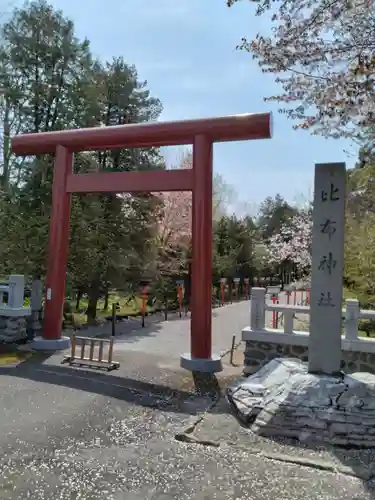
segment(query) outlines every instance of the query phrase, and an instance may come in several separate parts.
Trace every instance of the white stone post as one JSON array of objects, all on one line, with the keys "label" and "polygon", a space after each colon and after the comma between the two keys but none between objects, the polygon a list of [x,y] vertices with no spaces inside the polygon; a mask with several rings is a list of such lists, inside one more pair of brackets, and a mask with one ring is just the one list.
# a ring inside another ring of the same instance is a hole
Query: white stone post
[{"label": "white stone post", "polygon": [[265,326],[265,310],[266,292],[266,288],[259,288],[253,287],[251,293],[251,304],[250,325],[252,330],[264,330]]},{"label": "white stone post", "polygon": [[24,293],[25,281],[23,275],[10,275],[9,282],[8,307],[13,308],[24,308]]},{"label": "white stone post", "polygon": [[315,166],[312,242],[312,270],[310,316],[309,357],[308,368],[310,373],[321,373],[332,375],[339,372],[341,367],[342,290],[343,286],[344,248],[345,184],[346,172],[344,163],[334,163],[332,164],[319,164]]},{"label": "white stone post", "polygon": [[294,325],[294,311],[287,310],[289,311],[284,311],[284,333],[293,333]]},{"label": "white stone post", "polygon": [[355,299],[347,299],[346,302],[345,328],[345,338],[348,340],[357,340],[358,336],[358,326],[360,310],[359,307],[359,301]]},{"label": "white stone post", "polygon": [[43,285],[41,280],[34,280],[32,281],[31,294],[31,307],[32,311],[38,311],[38,312],[42,309],[43,291]]}]

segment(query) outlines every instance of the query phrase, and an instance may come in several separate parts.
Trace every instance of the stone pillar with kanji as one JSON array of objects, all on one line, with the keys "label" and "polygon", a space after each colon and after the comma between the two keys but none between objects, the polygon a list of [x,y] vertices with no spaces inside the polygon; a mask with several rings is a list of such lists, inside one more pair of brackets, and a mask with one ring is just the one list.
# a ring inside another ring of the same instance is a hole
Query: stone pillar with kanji
[{"label": "stone pillar with kanji", "polygon": [[344,254],[345,200],[345,186],[346,172],[344,163],[335,163],[331,164],[316,164],[315,171],[312,242],[312,270],[310,316],[309,357],[308,368],[310,373],[321,373],[329,375],[337,374],[341,367],[342,304],[343,294]]}]

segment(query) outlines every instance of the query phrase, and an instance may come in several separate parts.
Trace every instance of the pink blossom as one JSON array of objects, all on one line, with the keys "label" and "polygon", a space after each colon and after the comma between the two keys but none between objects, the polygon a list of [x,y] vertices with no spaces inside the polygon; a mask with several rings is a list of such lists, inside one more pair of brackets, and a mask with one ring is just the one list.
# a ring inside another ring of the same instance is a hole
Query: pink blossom
[{"label": "pink blossom", "polygon": [[163,245],[175,244],[183,241],[190,240],[191,230],[192,197],[190,192],[166,192],[161,195],[164,202],[164,206],[162,212],[162,216],[159,225],[159,232],[161,241]]},{"label": "pink blossom", "polygon": [[[158,195],[163,200],[164,204],[162,211],[162,215],[159,222],[159,233],[162,246],[181,243],[188,244],[191,236],[192,214],[192,192],[163,192]],[[192,169],[192,154],[189,152],[184,154],[176,168],[188,169]]]},{"label": "pink blossom", "polygon": [[[375,111],[374,88],[375,84],[374,71],[375,66],[374,47],[375,40],[374,19],[374,4],[372,0],[336,0],[332,1],[320,0],[260,0],[254,5],[255,15],[269,17],[271,29],[265,29],[252,40],[243,39],[238,47],[251,53],[263,72],[272,74],[281,88],[276,95],[268,96],[266,100],[283,103],[281,112],[296,121],[296,128],[308,129],[314,133],[335,138],[348,137],[364,142],[368,148],[372,149],[374,142],[374,117]],[[241,0],[227,0],[228,7]],[[267,26],[263,22],[259,26]]]},{"label": "pink blossom", "polygon": [[267,248],[270,262],[276,264],[281,264],[288,261],[294,263],[297,268],[300,272],[305,273],[309,271],[311,267],[311,244],[312,222],[311,213],[308,211],[303,211],[293,217],[286,223],[281,226],[280,232],[273,235],[268,242]]}]

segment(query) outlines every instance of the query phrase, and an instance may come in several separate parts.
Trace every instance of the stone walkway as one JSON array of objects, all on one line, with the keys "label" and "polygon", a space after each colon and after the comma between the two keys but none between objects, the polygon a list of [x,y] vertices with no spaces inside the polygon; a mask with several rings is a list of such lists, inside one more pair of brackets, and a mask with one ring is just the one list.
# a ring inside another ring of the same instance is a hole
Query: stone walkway
[{"label": "stone walkway", "polygon": [[[133,318],[116,324],[116,351],[138,351],[164,355],[167,354],[174,357],[179,357],[182,353],[190,351],[190,317],[179,318],[178,313],[168,315],[168,321],[164,321],[164,314],[156,314],[145,318],[145,328],[142,328],[140,318]],[[226,352],[231,348],[232,339],[235,334],[237,344],[241,339],[241,332],[244,327],[249,325],[250,319],[250,301],[241,301],[212,310],[213,352],[219,354]],[[111,332],[111,326],[109,322],[103,326],[86,328],[79,331],[78,335],[98,337],[104,335],[108,336]]]},{"label": "stone walkway", "polygon": [[[164,313],[159,313],[145,318],[145,328],[142,327],[140,318],[130,318],[116,324],[116,350],[138,351],[163,354],[167,352],[174,356],[190,351],[190,316],[179,318],[178,313],[169,313],[167,321],[164,321]],[[213,309],[212,314],[213,348],[213,352],[219,354],[226,352],[230,349],[233,335],[236,335],[236,343],[240,342],[242,329],[250,324],[250,315],[251,301],[242,301]],[[108,322],[102,326],[88,327],[78,331],[78,335],[97,337],[111,335],[111,324]],[[307,330],[309,315],[298,315],[294,322],[294,329],[299,330]],[[272,311],[266,311],[266,326],[272,328]],[[279,304],[286,303],[286,295],[282,292],[279,298]],[[64,334],[71,335],[71,331],[67,330]],[[281,321],[278,328],[282,329],[283,325]],[[272,304],[272,300],[268,298],[267,303]],[[298,295],[297,300],[302,299]]]}]

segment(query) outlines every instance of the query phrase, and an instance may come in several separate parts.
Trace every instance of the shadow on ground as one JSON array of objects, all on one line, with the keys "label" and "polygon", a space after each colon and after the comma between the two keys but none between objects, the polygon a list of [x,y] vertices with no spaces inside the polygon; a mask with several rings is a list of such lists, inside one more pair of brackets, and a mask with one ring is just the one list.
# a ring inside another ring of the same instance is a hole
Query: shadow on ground
[{"label": "shadow on ground", "polygon": [[[374,496],[372,479],[375,450],[347,450],[334,447],[321,447],[307,443],[303,445],[291,439],[264,438],[257,435],[235,418],[228,403],[222,395],[223,389],[239,375],[226,372],[210,380],[206,378],[194,377],[189,373],[181,370],[165,368],[166,359],[143,353],[124,353],[119,372],[105,373],[79,369],[58,364],[56,355],[51,356],[36,354],[31,359],[14,369],[0,368],[0,373],[16,378],[18,383],[22,383],[22,379],[78,390],[113,398],[145,408],[152,408],[168,412],[196,416],[206,412],[203,419],[197,419],[191,434],[185,432],[182,437],[191,436],[187,441],[199,445],[229,446],[263,458],[288,463],[356,476],[361,479],[369,492]],[[209,387],[204,386],[208,381]]]},{"label": "shadow on ground", "polygon": [[40,383],[60,386],[120,400],[140,406],[162,409],[167,412],[189,414],[193,415],[206,410],[221,397],[222,389],[230,380],[222,376],[218,378],[214,375],[206,376],[199,374],[193,374],[181,369],[166,368],[164,363],[171,361],[144,353],[133,353],[121,353],[121,364],[120,369],[109,372],[98,370],[58,364],[63,359],[63,355],[58,355],[58,363],[56,354],[51,355],[36,353],[28,360],[14,368],[0,368],[0,374],[33,381]]}]

